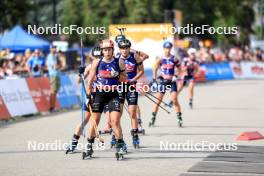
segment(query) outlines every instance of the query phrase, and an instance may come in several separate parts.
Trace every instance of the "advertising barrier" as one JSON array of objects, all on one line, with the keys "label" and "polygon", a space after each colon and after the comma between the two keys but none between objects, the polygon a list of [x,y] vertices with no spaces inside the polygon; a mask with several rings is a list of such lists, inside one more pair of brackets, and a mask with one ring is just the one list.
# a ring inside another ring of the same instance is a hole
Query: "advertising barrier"
[{"label": "advertising barrier", "polygon": [[25,79],[8,79],[6,80],[1,80],[0,82],[1,92],[1,96],[8,110],[8,111],[12,117],[16,116],[20,116],[30,114],[34,114],[38,112],[38,111],[31,95],[26,81]]},{"label": "advertising barrier", "polygon": [[234,79],[232,71],[230,66],[229,63],[212,63],[208,64],[202,64],[201,66],[205,71],[205,77],[207,81],[220,80],[225,80]]},{"label": "advertising barrier", "polygon": [[72,83],[70,79],[67,75],[61,75],[61,86],[57,96],[61,107],[64,108],[69,108],[75,105],[79,105],[80,101],[78,97],[76,92],[76,88]]},{"label": "advertising barrier", "polygon": [[11,116],[9,113],[7,108],[1,96],[0,97],[0,120],[4,120],[5,119],[6,120],[10,118]]},{"label": "advertising barrier", "polygon": [[40,78],[36,78],[30,77],[26,79],[31,95],[36,106],[39,112],[45,112],[49,110],[49,101],[42,90],[42,89],[39,83],[38,79],[42,79]]},{"label": "advertising barrier", "polygon": [[[50,106],[50,97],[51,91],[49,79],[45,77],[34,78],[30,77],[25,79],[20,78],[18,79],[10,79],[0,80],[0,119],[8,119],[12,117],[48,111]],[[220,63],[200,64],[199,71],[196,76],[196,80],[199,82],[204,81],[227,80],[234,79],[264,79],[264,63],[260,62],[243,62],[239,63],[235,62],[224,63]],[[61,86],[57,96],[56,105],[56,109],[63,108],[70,108],[76,105],[80,105],[80,96],[81,84],[77,84],[78,75],[73,73],[61,75]],[[142,88],[147,87],[152,78],[152,73],[151,69],[146,69],[145,75],[138,80],[137,90],[143,95]]]}]

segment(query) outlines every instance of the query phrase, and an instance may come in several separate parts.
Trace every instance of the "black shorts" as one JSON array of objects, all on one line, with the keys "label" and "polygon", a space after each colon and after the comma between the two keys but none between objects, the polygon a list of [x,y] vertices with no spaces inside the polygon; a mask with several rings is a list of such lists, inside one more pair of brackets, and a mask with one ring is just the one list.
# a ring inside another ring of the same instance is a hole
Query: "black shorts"
[{"label": "black shorts", "polygon": [[120,92],[119,95],[119,99],[121,104],[124,104],[125,100],[127,100],[129,106],[130,105],[137,105],[138,103],[138,92],[136,91],[133,91],[129,92]]},{"label": "black shorts", "polygon": [[135,88],[135,85],[123,84],[123,89],[121,90],[119,90],[119,99],[121,104],[124,104],[125,100],[127,100],[129,106],[130,105],[137,105],[138,103],[138,93]]},{"label": "black shorts", "polygon": [[168,81],[163,81],[159,83],[158,84],[157,91],[161,93],[165,93],[167,91],[173,92],[177,92],[177,84],[176,82]]},{"label": "black shorts", "polygon": [[194,76],[190,75],[185,75],[187,76],[184,76],[183,80],[183,84],[184,86],[188,84],[189,82],[193,82],[195,80]]},{"label": "black shorts", "polygon": [[119,96],[117,91],[113,92],[107,92],[99,91],[94,94],[91,107],[92,107],[92,111],[96,113],[102,113],[104,110],[105,106],[108,106],[108,111],[110,112],[115,111],[120,112],[120,105]]}]

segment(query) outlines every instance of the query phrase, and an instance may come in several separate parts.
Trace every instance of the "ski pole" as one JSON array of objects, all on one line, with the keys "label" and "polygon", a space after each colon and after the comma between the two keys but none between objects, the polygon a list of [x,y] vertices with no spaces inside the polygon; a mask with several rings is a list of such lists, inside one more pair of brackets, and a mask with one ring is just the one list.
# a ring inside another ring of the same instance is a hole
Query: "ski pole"
[{"label": "ski pole", "polygon": [[169,114],[171,113],[166,109],[160,105],[146,94],[144,95],[150,100],[157,105],[162,109]]}]

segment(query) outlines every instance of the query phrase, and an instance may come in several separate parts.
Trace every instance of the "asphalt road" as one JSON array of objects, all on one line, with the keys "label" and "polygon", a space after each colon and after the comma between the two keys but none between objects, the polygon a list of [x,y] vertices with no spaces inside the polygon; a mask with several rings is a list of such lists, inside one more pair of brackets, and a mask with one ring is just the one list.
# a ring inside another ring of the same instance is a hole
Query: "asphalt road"
[{"label": "asphalt road", "polygon": [[[114,150],[109,147],[110,139],[110,135],[102,135],[106,142],[106,150],[96,150],[92,159],[82,160],[80,151],[73,154],[65,155],[63,149],[57,150],[49,150],[53,147],[43,145],[68,143],[71,139],[74,127],[81,118],[81,111],[79,110],[61,113],[37,119],[7,125],[0,128],[0,175],[5,176],[18,175],[25,176],[62,175],[66,176],[79,175],[90,175],[103,176],[107,175],[120,176],[140,175],[149,176],[192,174],[197,174],[188,170],[192,167],[214,153],[207,145],[202,151],[194,147],[198,144],[205,143],[214,146],[218,144],[238,146],[239,145],[254,146],[263,146],[264,140],[246,141],[237,141],[236,139],[242,131],[258,131],[264,135],[264,81],[260,80],[237,80],[235,81],[225,81],[202,84],[198,85],[195,90],[194,109],[190,110],[188,107],[187,89],[184,89],[180,96],[180,101],[182,108],[184,123],[184,128],[179,128],[176,121],[176,115],[173,109],[170,109],[171,114],[167,114],[161,110],[159,111],[155,127],[149,129],[148,124],[151,117],[151,111],[153,103],[145,97],[141,97],[139,101],[142,113],[143,125],[146,131],[146,136],[140,136],[141,142],[141,149],[133,149],[131,144],[130,127],[130,121],[126,112],[122,115],[122,125],[124,133],[124,138],[129,148],[129,152],[122,161],[116,161],[114,154]],[[241,175],[255,175],[255,173],[247,173],[241,169]],[[106,117],[102,117],[100,127],[104,126]],[[217,174],[218,171],[214,172],[207,172],[201,175]],[[84,144],[85,140],[82,136],[80,142]],[[169,101],[169,94],[164,100]],[[180,145],[189,147],[187,148],[179,147]],[[35,150],[33,146],[37,146]]]}]

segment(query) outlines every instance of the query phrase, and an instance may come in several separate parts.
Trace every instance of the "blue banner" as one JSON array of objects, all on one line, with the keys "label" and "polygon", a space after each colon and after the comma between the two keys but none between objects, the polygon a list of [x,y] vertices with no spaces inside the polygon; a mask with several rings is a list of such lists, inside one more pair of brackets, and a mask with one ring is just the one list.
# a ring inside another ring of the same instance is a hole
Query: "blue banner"
[{"label": "blue banner", "polygon": [[74,85],[72,83],[68,75],[61,75],[61,86],[57,96],[60,104],[61,108],[69,108],[75,105],[79,105],[80,101],[77,95],[76,89]]},{"label": "blue banner", "polygon": [[229,64],[230,63],[211,63],[209,64],[202,64],[205,66],[206,70],[205,74],[206,80],[225,80],[234,79],[231,68]]}]

